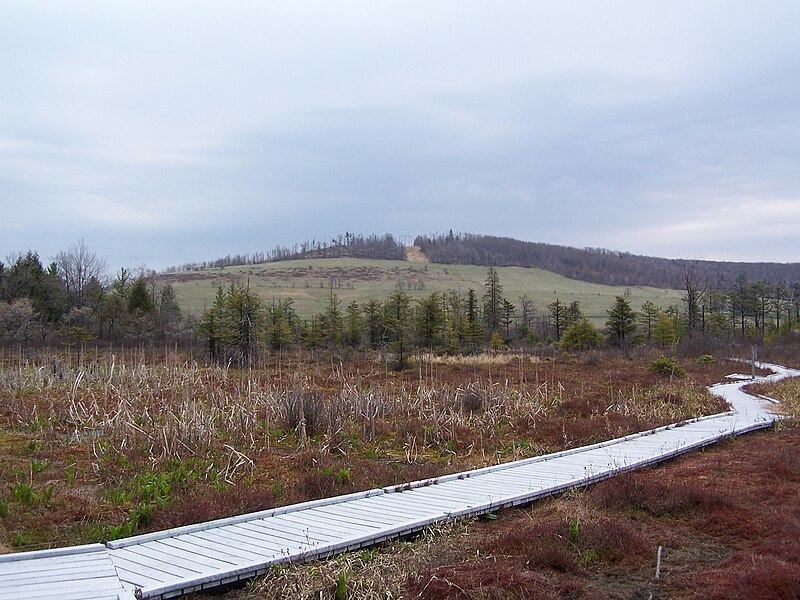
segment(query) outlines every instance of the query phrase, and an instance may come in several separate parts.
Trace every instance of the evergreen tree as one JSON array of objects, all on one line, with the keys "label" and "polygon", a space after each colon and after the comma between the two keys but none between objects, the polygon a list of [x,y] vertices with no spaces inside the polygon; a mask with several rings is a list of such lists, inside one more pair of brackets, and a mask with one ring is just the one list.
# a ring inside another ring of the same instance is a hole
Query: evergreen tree
[{"label": "evergreen tree", "polygon": [[511,325],[514,321],[515,317],[516,308],[513,303],[504,298],[502,302],[501,311],[501,323],[505,331],[507,340],[511,338],[510,329]]},{"label": "evergreen tree", "polygon": [[443,333],[445,317],[442,298],[438,293],[435,292],[418,301],[417,322],[417,342],[419,346],[426,348],[432,349],[440,346],[443,340]]},{"label": "evergreen tree", "polygon": [[210,359],[215,362],[221,362],[223,358],[224,320],[223,315],[225,308],[225,294],[222,287],[218,287],[217,293],[214,302],[210,308],[204,312],[196,328],[196,335],[205,339]]},{"label": "evergreen tree", "polygon": [[227,349],[228,361],[240,368],[247,368],[256,365],[261,356],[264,343],[265,328],[264,323],[265,315],[262,302],[255,293],[250,290],[249,286],[234,285],[232,282],[225,295],[223,313],[223,323],[224,339]]},{"label": "evergreen tree", "polygon": [[310,348],[315,348],[321,346],[325,340],[325,328],[323,323],[323,319],[321,315],[316,314],[312,316],[310,320],[304,323],[301,336],[305,344]]},{"label": "evergreen tree", "polygon": [[652,342],[657,346],[666,349],[670,348],[677,342],[677,338],[674,321],[668,314],[662,311],[658,313],[652,332]]},{"label": "evergreen tree", "polygon": [[557,298],[555,302],[551,303],[548,307],[550,311],[550,322],[555,331],[555,337],[556,341],[560,341],[562,335],[564,330],[567,317],[567,307]]},{"label": "evergreen tree", "polygon": [[651,301],[647,301],[642,304],[641,311],[638,316],[639,322],[644,330],[648,344],[652,339],[652,332],[658,315],[661,310]]},{"label": "evergreen tree", "polygon": [[130,314],[143,314],[148,313],[154,309],[154,304],[146,283],[143,277],[139,277],[132,285],[127,295],[127,307]]},{"label": "evergreen tree", "polygon": [[470,288],[467,293],[464,305],[464,325],[463,338],[464,342],[468,348],[469,352],[474,353],[478,351],[482,345],[483,331],[480,322],[480,318],[475,290]]},{"label": "evergreen tree", "polygon": [[563,348],[569,350],[588,350],[598,348],[603,339],[602,336],[585,317],[580,317],[566,329],[559,344]]},{"label": "evergreen tree", "polygon": [[445,320],[444,327],[445,332],[444,337],[448,352],[457,353],[462,349],[465,342],[466,320],[462,298],[456,290],[451,290],[445,293],[443,300],[444,316]]},{"label": "evergreen tree", "polygon": [[370,348],[376,348],[385,341],[385,327],[383,306],[379,301],[371,299],[364,304],[363,310],[367,343]]},{"label": "evergreen tree", "polygon": [[533,324],[533,320],[535,316],[535,310],[533,302],[527,295],[524,295],[519,298],[520,304],[520,311],[519,332],[523,337],[528,335],[531,330]]},{"label": "evergreen tree", "polygon": [[502,299],[502,289],[497,272],[493,267],[489,267],[484,287],[483,306],[483,315],[487,331],[492,332],[499,330],[501,319]]},{"label": "evergreen tree", "polygon": [[396,289],[390,295],[385,305],[385,321],[390,347],[395,356],[395,369],[401,370],[407,367],[408,357],[412,347],[411,340],[411,297],[401,289]]},{"label": "evergreen tree", "polygon": [[344,340],[347,345],[356,348],[360,346],[362,341],[364,329],[364,320],[361,314],[360,308],[357,302],[354,300],[347,305],[345,313],[344,334]]},{"label": "evergreen tree", "polygon": [[112,284],[112,291],[118,296],[126,299],[131,276],[129,271],[123,267],[117,273],[115,280]]},{"label": "evergreen tree", "polygon": [[608,318],[606,322],[607,330],[610,342],[614,345],[628,351],[632,342],[633,336],[636,330],[636,314],[631,307],[629,300],[621,296],[617,296],[614,305],[611,309],[607,310]]},{"label": "evergreen tree", "polygon": [[158,309],[160,322],[165,331],[176,332],[181,320],[181,311],[176,299],[176,295],[173,286],[168,283],[160,290],[159,297],[159,304]]},{"label": "evergreen tree", "polygon": [[10,303],[21,298],[28,298],[35,313],[34,319],[38,324],[37,328],[44,338],[48,328],[58,323],[66,312],[68,307],[68,298],[62,282],[59,278],[57,266],[52,263],[46,270],[40,261],[37,253],[29,251],[25,255],[20,255],[4,273],[0,290],[0,299]]},{"label": "evergreen tree", "polygon": [[341,345],[343,333],[343,316],[341,308],[341,301],[331,288],[328,305],[323,316],[323,327],[325,339],[331,349]]},{"label": "evergreen tree", "polygon": [[564,331],[579,320],[584,316],[580,308],[579,301],[575,300],[567,306],[564,312],[564,320],[562,330]]},{"label": "evergreen tree", "polygon": [[266,325],[267,329],[266,333],[269,347],[276,350],[285,348],[291,344],[294,338],[294,331],[296,324],[296,316],[292,306],[293,300],[290,298],[274,301],[267,309],[266,316]]}]

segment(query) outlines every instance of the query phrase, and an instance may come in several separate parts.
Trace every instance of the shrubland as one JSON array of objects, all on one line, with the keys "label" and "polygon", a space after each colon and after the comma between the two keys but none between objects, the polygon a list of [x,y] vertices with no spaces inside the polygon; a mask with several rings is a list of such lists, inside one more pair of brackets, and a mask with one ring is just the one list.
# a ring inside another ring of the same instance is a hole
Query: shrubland
[{"label": "shrubland", "polygon": [[587,444],[684,419],[726,410],[704,387],[734,367],[721,360],[708,366],[685,360],[687,378],[660,377],[647,369],[648,358],[567,354],[544,356],[509,352],[462,357],[415,354],[408,369],[397,372],[378,355],[296,351],[270,354],[259,368],[236,369],[200,360],[179,350],[111,350],[7,352],[0,358],[0,446],[3,452],[0,461],[0,542],[8,548],[29,549],[103,540],[284,504],[419,479]]}]

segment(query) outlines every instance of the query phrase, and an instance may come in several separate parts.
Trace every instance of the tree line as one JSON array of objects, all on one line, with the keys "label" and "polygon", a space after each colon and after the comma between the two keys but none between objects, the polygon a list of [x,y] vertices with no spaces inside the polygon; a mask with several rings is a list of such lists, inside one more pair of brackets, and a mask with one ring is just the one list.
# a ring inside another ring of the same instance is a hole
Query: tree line
[{"label": "tree line", "polygon": [[605,326],[599,329],[583,314],[579,302],[558,300],[539,308],[526,294],[514,300],[505,296],[496,268],[488,267],[483,289],[437,291],[415,301],[399,286],[386,299],[344,304],[332,286],[325,310],[306,319],[299,318],[290,298],[266,302],[244,284],[232,284],[227,288],[219,288],[214,304],[201,316],[196,331],[213,361],[242,367],[256,365],[265,352],[300,346],[309,348],[375,350],[390,354],[395,367],[404,368],[413,354],[419,351],[458,354],[527,346],[544,346],[575,350],[589,350],[609,346],[627,352],[638,344],[674,351],[679,345],[726,343],[734,339],[766,339],[788,333],[800,323],[800,286],[769,285],[762,281],[751,283],[739,277],[736,290],[711,289],[689,268],[684,273],[684,297],[681,303],[663,309],[648,301],[636,308],[624,294],[616,297],[614,304],[607,309]]},{"label": "tree line", "polygon": [[325,239],[313,239],[289,246],[277,246],[270,251],[231,255],[209,261],[190,263],[164,269],[168,273],[213,268],[217,268],[291,260],[325,258],[357,258],[383,260],[403,260],[405,256],[405,247],[390,234],[380,236],[372,234],[367,236],[346,232],[347,233]]},{"label": "tree line", "polygon": [[415,238],[414,244],[420,247],[430,261],[435,263],[532,267],[551,271],[576,280],[618,286],[649,286],[663,288],[682,289],[684,282],[684,267],[690,262],[699,276],[720,287],[731,286],[739,276],[751,281],[762,280],[770,284],[800,281],[800,263],[758,263],[695,261],[650,257],[596,248],[578,248],[549,244],[520,241],[510,238],[461,233],[454,234],[451,230],[448,234],[422,235]]},{"label": "tree line", "polygon": [[0,341],[25,345],[30,343],[45,344],[55,342],[68,345],[81,344],[94,340],[123,341],[144,341],[177,335],[181,331],[182,315],[171,284],[160,285],[143,270],[136,275],[123,267],[109,282],[106,262],[89,249],[82,240],[60,253],[45,267],[36,251],[29,251],[10,259],[8,265],[0,261]]},{"label": "tree line", "polygon": [[463,353],[536,345],[578,350],[612,346],[626,351],[640,343],[666,349],[683,344],[725,343],[735,340],[765,340],[789,333],[800,325],[800,284],[770,283],[763,279],[752,282],[740,275],[725,285],[713,285],[696,263],[685,263],[681,272],[683,302],[663,309],[650,302],[634,308],[623,294],[607,311],[606,327],[599,329],[583,314],[579,302],[559,298],[546,306],[538,306],[526,295],[511,299],[505,294],[496,268],[489,266],[482,289],[437,291],[415,301],[400,285],[387,298],[344,304],[331,285],[326,310],[303,319],[296,313],[291,299],[266,301],[245,285],[235,284],[219,289],[211,306],[198,319],[181,314],[173,288],[141,269],[137,274],[122,268],[109,280],[106,263],[80,241],[44,265],[35,251],[21,254],[0,265],[0,342],[21,344],[40,343],[82,344],[90,341],[137,342],[177,338],[202,343],[213,361],[240,366],[256,365],[266,352],[292,347],[374,350],[390,353],[396,366],[404,367],[414,352]]}]

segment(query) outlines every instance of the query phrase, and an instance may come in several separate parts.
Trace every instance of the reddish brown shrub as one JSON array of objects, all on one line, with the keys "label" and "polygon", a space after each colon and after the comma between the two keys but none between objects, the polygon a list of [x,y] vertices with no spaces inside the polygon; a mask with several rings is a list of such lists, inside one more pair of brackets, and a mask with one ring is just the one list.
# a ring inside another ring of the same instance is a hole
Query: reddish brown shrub
[{"label": "reddish brown shrub", "polygon": [[735,541],[745,539],[756,539],[769,533],[770,525],[759,520],[753,512],[746,507],[737,507],[733,509],[729,506],[722,506],[718,508],[710,508],[695,517],[695,523],[703,532],[715,535],[727,540]]},{"label": "reddish brown shrub", "polygon": [[568,529],[561,521],[552,520],[541,523],[532,523],[507,529],[499,535],[486,546],[488,550],[496,554],[525,557],[529,566],[541,569],[548,569],[559,572],[573,572],[577,570],[577,565],[574,558],[572,550],[568,548],[564,536],[568,534]]},{"label": "reddish brown shrub", "polygon": [[578,533],[575,543],[579,551],[592,551],[596,554],[598,559],[605,562],[616,563],[636,560],[646,555],[648,547],[646,541],[640,533],[620,519],[613,517],[603,517],[595,521],[584,523],[578,523]]},{"label": "reddish brown shrub", "polygon": [[795,452],[787,452],[773,451],[770,456],[764,458],[764,466],[766,471],[770,476],[787,481],[794,482],[800,481],[800,455]]},{"label": "reddish brown shrub", "polygon": [[800,566],[789,563],[775,556],[750,553],[739,553],[715,569],[698,576],[692,586],[701,591],[696,592],[692,598],[698,600],[729,600],[746,598],[748,600],[787,600],[800,598]]},{"label": "reddish brown shrub", "polygon": [[411,575],[407,578],[404,597],[435,600],[504,600],[508,599],[555,600],[559,597],[547,584],[547,580],[540,576],[524,571],[517,562],[506,560],[488,560],[448,565],[425,571],[419,574]]},{"label": "reddish brown shrub", "polygon": [[407,577],[404,598],[446,600],[601,600],[610,597],[599,588],[575,576],[564,575],[554,578],[544,574],[527,571],[524,566],[513,560],[495,560],[487,559],[482,561],[443,566]]},{"label": "reddish brown shrub", "polygon": [[563,543],[553,542],[530,547],[525,555],[528,567],[536,569],[544,569],[562,573],[573,573],[579,571],[573,552],[567,549]]},{"label": "reddish brown shrub", "polygon": [[559,415],[576,418],[585,418],[599,413],[603,413],[609,401],[595,398],[589,398],[579,397],[574,399],[566,400],[560,404],[557,411]]},{"label": "reddish brown shrub", "polygon": [[146,526],[141,532],[154,531],[212,520],[229,516],[253,512],[270,508],[277,504],[273,489],[266,489],[251,485],[240,485],[218,489],[205,486],[196,488],[169,504],[155,508]]},{"label": "reddish brown shrub", "polygon": [[620,510],[641,510],[657,517],[668,515],[679,516],[702,510],[734,509],[730,499],[691,481],[673,482],[663,484],[655,481],[652,472],[622,474],[600,483],[591,490],[589,496],[592,502],[599,507]]}]

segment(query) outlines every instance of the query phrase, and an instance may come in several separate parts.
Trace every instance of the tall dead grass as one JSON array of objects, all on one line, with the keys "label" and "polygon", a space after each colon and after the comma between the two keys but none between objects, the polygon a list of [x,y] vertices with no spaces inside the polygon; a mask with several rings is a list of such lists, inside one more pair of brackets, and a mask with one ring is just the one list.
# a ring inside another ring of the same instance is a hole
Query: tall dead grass
[{"label": "tall dead grass", "polygon": [[781,380],[777,382],[758,386],[756,391],[778,401],[779,405],[776,410],[785,415],[789,416],[796,425],[800,420],[800,378],[796,377]]},{"label": "tall dead grass", "polygon": [[[552,450],[553,440],[536,441],[537,434],[566,426],[568,420],[581,423],[584,431],[575,440],[606,438],[627,433],[639,424],[661,424],[725,409],[702,388],[684,379],[648,387],[613,388],[587,401],[580,391],[571,391],[556,378],[555,364],[545,364],[540,372],[538,358],[522,355],[465,357],[470,369],[443,377],[448,359],[431,358],[415,378],[389,378],[347,369],[344,365],[307,362],[287,369],[241,371],[202,365],[173,351],[155,357],[142,352],[67,354],[47,351],[33,356],[0,356],[0,391],[7,400],[0,411],[14,427],[43,434],[56,444],[91,444],[98,463],[116,454],[142,457],[154,463],[170,459],[204,458],[222,482],[232,482],[253,472],[257,456],[278,444],[285,448],[305,449],[310,446],[344,455],[367,444],[394,457],[400,449],[406,462],[472,457],[474,462],[485,463]],[[499,363],[512,366],[504,371],[492,369]],[[471,359],[487,368],[472,368]],[[513,438],[513,452],[508,450],[509,438]]]}]

